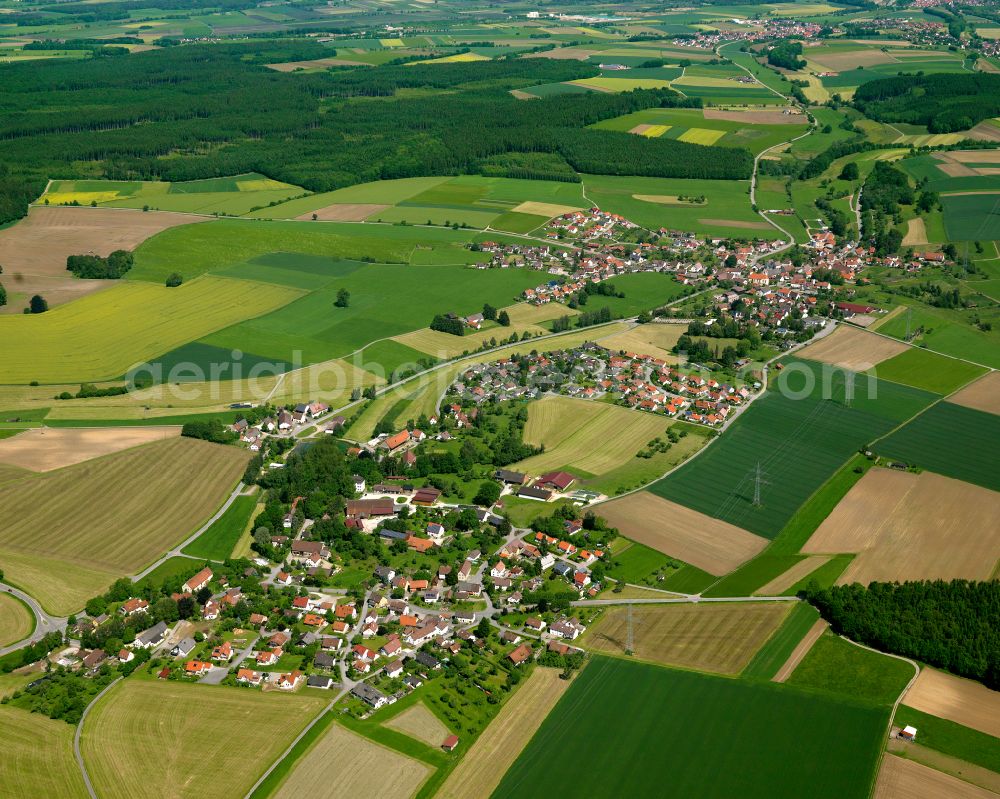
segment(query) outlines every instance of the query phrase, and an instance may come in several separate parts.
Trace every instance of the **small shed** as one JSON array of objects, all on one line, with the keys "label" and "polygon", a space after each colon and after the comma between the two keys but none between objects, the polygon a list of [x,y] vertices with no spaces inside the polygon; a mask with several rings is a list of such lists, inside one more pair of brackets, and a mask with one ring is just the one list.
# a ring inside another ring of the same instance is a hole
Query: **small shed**
[{"label": "small shed", "polygon": [[917,730],[914,726],[905,726],[900,732],[898,737],[911,741],[915,740],[917,734]]},{"label": "small shed", "polygon": [[457,735],[451,734],[444,740],[441,746],[446,751],[450,752],[454,750],[457,746],[459,742],[459,739]]}]

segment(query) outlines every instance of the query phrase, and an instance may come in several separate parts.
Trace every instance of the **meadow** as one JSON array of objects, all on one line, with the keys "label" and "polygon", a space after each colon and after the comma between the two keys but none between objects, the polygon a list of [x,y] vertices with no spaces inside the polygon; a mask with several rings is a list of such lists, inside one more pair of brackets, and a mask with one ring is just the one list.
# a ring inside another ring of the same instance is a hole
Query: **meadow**
[{"label": "meadow", "polygon": [[[48,611],[63,615],[75,611],[119,577],[136,572],[195,529],[218,508],[241,475],[249,455],[246,451],[187,438],[176,438],[153,443],[43,474],[34,475],[0,485],[0,555],[7,579],[35,597]],[[100,504],[87,501],[101,496]]]},{"label": "meadow", "polygon": [[[972,322],[977,315],[964,311],[937,308],[924,304],[909,306],[901,313],[883,318],[873,326],[878,332],[905,341],[908,329],[912,337],[911,343],[957,358],[963,358],[993,368],[1000,368],[1000,331],[994,323],[992,331],[979,330]],[[989,309],[983,308],[979,314],[989,317]]]},{"label": "meadow", "polygon": [[[604,210],[619,214],[651,230],[657,230],[661,227],[709,235],[743,238],[778,238],[780,234],[753,212],[749,200],[749,185],[747,181],[731,180],[705,180],[583,175],[585,192],[593,202]],[[679,203],[675,197],[706,197],[706,202],[697,204]]]},{"label": "meadow", "polygon": [[[763,603],[714,604],[637,605],[632,608],[634,631],[633,654],[637,659],[665,665],[731,675],[740,673],[785,620],[794,603],[762,602]],[[624,607],[607,608],[597,622],[591,625],[579,641],[584,649],[615,655],[626,655],[628,612]]]},{"label": "meadow", "polygon": [[904,661],[861,648],[827,630],[815,643],[785,683],[789,685],[849,697],[887,707],[892,706],[915,673],[914,667]]},{"label": "meadow", "polygon": [[[83,728],[81,751],[98,794],[109,799],[176,796],[207,792],[230,799],[244,796],[259,774],[281,754],[295,736],[328,701],[325,697],[306,694],[292,695],[186,684],[130,680],[121,682],[93,706]],[[247,752],[255,754],[252,765],[247,762]]]},{"label": "meadow", "polygon": [[1000,773],[1000,741],[997,737],[947,719],[918,710],[905,702],[898,708],[895,718],[896,724],[916,726],[919,732],[920,745],[927,747],[967,762],[975,764],[994,772]]},{"label": "meadow", "polygon": [[607,572],[612,578],[628,583],[644,583],[650,580],[658,573],[664,571],[670,571],[671,559],[662,553],[644,545],[628,541],[624,539],[615,539],[624,541],[624,548],[614,547],[612,557]]},{"label": "meadow", "polygon": [[944,208],[944,223],[949,239],[953,241],[964,241],[994,239],[1000,239],[1000,192],[992,193],[966,193],[946,194],[941,196],[941,202]]},{"label": "meadow", "polygon": [[[589,797],[660,796],[668,783],[672,793],[712,799],[726,797],[773,797],[778,784],[782,795],[845,799],[867,797],[875,772],[887,715],[886,710],[843,699],[807,694],[784,686],[677,671],[622,659],[595,656],[576,680],[503,779],[493,798],[555,796],[567,783],[586,783]],[[636,767],[635,759],[621,756],[621,752],[657,752],[656,768]]]},{"label": "meadow", "polygon": [[995,442],[1000,439],[1000,416],[946,402],[940,402],[885,438],[876,443],[876,451],[887,457],[901,460],[926,469],[996,491],[1000,490],[1000,470],[995,455]]},{"label": "meadow", "polygon": [[221,561],[230,558],[233,554],[234,548],[247,527],[258,502],[257,495],[238,496],[221,517],[217,520],[200,536],[183,550],[184,554],[191,555],[195,557]]},{"label": "meadow", "polygon": [[[859,447],[888,432],[931,402],[935,396],[923,391],[859,375],[850,404],[845,401],[845,379],[852,374],[840,370],[832,373],[816,362],[786,358],[785,371],[764,396],[756,400],[709,450],[649,489],[653,493],[773,540],[799,507]],[[761,487],[761,505],[753,505],[755,482],[753,475],[759,463],[766,482]]]},{"label": "meadow", "polygon": [[300,296],[297,290],[275,285],[260,285],[238,280],[208,277],[173,288],[129,281],[40,315],[0,316],[0,335],[7,350],[0,367],[0,383],[27,383],[33,380],[49,383],[116,379],[135,365],[228,325],[276,309]]},{"label": "meadow", "polygon": [[29,797],[36,799],[55,797],[62,799],[87,799],[88,793],[73,753],[73,727],[66,723],[10,706],[0,706],[0,737],[4,742],[4,754],[0,761],[0,795],[11,797]]}]

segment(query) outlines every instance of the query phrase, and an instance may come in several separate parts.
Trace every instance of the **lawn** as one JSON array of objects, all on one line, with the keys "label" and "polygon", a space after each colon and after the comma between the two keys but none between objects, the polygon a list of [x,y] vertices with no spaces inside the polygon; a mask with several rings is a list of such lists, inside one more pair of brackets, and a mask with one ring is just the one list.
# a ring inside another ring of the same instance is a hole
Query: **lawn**
[{"label": "lawn", "polygon": [[151,797],[169,797],[204,794],[235,799],[244,796],[260,773],[278,757],[302,728],[320,711],[329,698],[312,694],[292,695],[188,684],[127,680],[119,684],[94,705],[82,731],[81,750],[98,795],[107,799]]},{"label": "lawn", "polygon": [[996,456],[996,442],[1000,440],[1000,416],[946,402],[941,402],[877,443],[875,449],[879,454],[915,465],[943,475],[976,484],[1000,492],[1000,468]]},{"label": "lawn", "polygon": [[255,495],[249,496],[238,496],[222,516],[197,539],[185,548],[182,552],[196,557],[214,560],[224,560],[231,557],[235,546],[249,523],[258,500]]},{"label": "lawn", "polygon": [[875,371],[880,379],[889,380],[944,395],[951,393],[988,371],[983,367],[918,348],[910,348],[898,355],[878,364]]},{"label": "lawn", "polygon": [[819,617],[818,611],[806,602],[799,602],[786,617],[781,626],[757,652],[741,673],[744,677],[759,678],[769,680],[774,676],[791,655],[793,651]]},{"label": "lawn", "polygon": [[615,553],[611,559],[611,567],[607,569],[607,574],[615,579],[630,583],[640,584],[649,582],[652,577],[662,571],[672,571],[671,564],[676,562],[664,554],[642,544],[630,542],[626,548]]},{"label": "lawn", "polygon": [[0,706],[0,738],[4,743],[4,753],[0,761],[0,796],[39,799],[54,797],[61,799],[86,799],[88,793],[73,754],[73,727],[67,723],[10,706]]},{"label": "lawn", "polygon": [[8,580],[32,594],[48,611],[63,615],[73,612],[119,577],[137,572],[195,529],[218,508],[243,473],[248,457],[247,451],[187,438],[174,438],[145,445],[51,472],[35,475],[0,486],[0,556]]},{"label": "lawn", "polygon": [[[803,693],[783,685],[743,681],[669,669],[596,655],[547,718],[493,794],[496,799],[559,796],[567,784],[586,785],[587,797],[662,796],[668,783],[671,795],[716,799],[774,797],[780,784],[782,796],[809,796],[813,799],[867,797],[876,770],[887,714],[886,710],[843,699]],[[623,752],[656,752],[656,762],[637,767],[635,758],[621,756]]]},{"label": "lawn", "polygon": [[[764,396],[756,400],[709,450],[650,488],[651,492],[773,540],[804,502],[861,446],[883,435],[927,405],[935,396],[917,389],[859,376],[850,404],[845,401],[845,373],[810,361],[787,359],[785,371]],[[759,463],[764,476],[759,507],[753,504],[755,483],[754,472]]]},{"label": "lawn", "polygon": [[133,366],[228,325],[280,307],[299,296],[295,290],[277,286],[258,286],[242,281],[206,277],[173,289],[141,283],[123,283],[39,315],[0,316],[0,336],[7,350],[0,366],[0,383],[26,383],[33,380],[50,383],[112,379],[122,375]]}]

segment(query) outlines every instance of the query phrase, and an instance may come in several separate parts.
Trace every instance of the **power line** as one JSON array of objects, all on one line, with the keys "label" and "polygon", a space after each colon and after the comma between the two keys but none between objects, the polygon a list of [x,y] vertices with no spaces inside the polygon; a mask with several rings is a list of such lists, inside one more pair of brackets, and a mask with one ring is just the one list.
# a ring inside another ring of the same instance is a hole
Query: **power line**
[{"label": "power line", "polygon": [[629,655],[633,655],[633,605],[630,601],[627,605],[627,638],[625,650],[625,654]]},{"label": "power line", "polygon": [[762,506],[761,497],[761,486],[770,484],[765,478],[765,474],[762,470],[760,461],[758,461],[755,469],[754,484],[754,493],[753,504],[756,508]]}]

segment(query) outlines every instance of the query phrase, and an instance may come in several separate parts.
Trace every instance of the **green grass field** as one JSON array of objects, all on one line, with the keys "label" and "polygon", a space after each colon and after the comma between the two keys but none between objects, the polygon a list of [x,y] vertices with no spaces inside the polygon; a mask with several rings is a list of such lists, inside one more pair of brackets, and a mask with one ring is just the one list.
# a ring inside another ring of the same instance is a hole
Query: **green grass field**
[{"label": "green grass field", "polygon": [[231,557],[235,546],[248,524],[258,501],[257,496],[238,496],[223,515],[197,539],[183,550],[184,554],[212,560],[224,560]]},{"label": "green grass field", "polygon": [[986,368],[917,348],[911,348],[877,365],[876,372],[880,379],[889,380],[944,395],[949,394],[986,372]]},{"label": "green grass field", "polygon": [[[735,422],[723,437],[706,452],[649,489],[654,493],[773,540],[805,501],[836,472],[852,452],[906,420],[935,399],[933,394],[892,383],[860,377],[850,404],[845,404],[845,372],[826,372],[820,363],[788,358],[782,377]],[[759,462],[768,482],[762,489],[762,505],[753,506],[754,482],[751,475]],[[813,383],[811,392],[805,393],[807,381]]]},{"label": "green grass field", "polygon": [[[495,799],[557,796],[568,784],[585,784],[587,797],[654,796],[696,796],[700,799],[810,796],[814,799],[867,797],[876,769],[887,712],[883,709],[839,698],[806,694],[783,685],[730,679],[666,669],[651,665],[595,656],[561,699],[494,792]],[[656,761],[640,765],[622,752],[656,752]]]},{"label": "green grass field", "polygon": [[918,728],[918,739],[920,744],[965,761],[978,765],[996,772],[1000,772],[1000,739],[986,733],[923,712],[902,704],[897,710],[894,721],[898,726],[912,725]]},{"label": "green grass field", "polygon": [[819,617],[818,611],[806,602],[799,602],[779,628],[758,652],[742,672],[742,676],[768,680],[772,678],[791,655],[795,648]]},{"label": "green grass field", "polygon": [[[994,322],[992,331],[981,331],[973,323],[977,316],[975,312],[936,308],[920,304],[877,325],[878,332],[905,341],[908,325],[911,334],[916,334],[911,343],[926,346],[931,349],[958,358],[963,358],[994,368],[1000,368],[1000,327]],[[981,309],[978,313],[991,319]]]},{"label": "green grass field", "polygon": [[944,224],[950,240],[961,241],[996,239],[1000,238],[1000,192],[989,194],[943,195],[940,200],[944,208]]},{"label": "green grass field", "polygon": [[615,579],[630,583],[641,584],[646,583],[651,577],[665,568],[671,563],[672,559],[655,550],[638,543],[633,543],[628,547],[612,557],[612,567],[607,570],[608,574]]},{"label": "green grass field", "polygon": [[885,706],[891,706],[914,675],[914,667],[903,661],[861,648],[837,636],[828,630],[816,642],[789,678],[786,684],[859,699]]},{"label": "green grass field", "polygon": [[0,361],[0,383],[27,383],[33,380],[50,383],[115,379],[135,365],[222,328],[280,307],[301,296],[296,289],[275,285],[260,285],[238,280],[207,277],[173,288],[128,281],[38,315],[0,316],[0,339],[4,340],[5,354]]},{"label": "green grass field", "polygon": [[943,475],[973,483],[994,490],[1000,490],[1000,468],[996,456],[996,442],[1000,440],[1000,416],[942,401],[876,444],[875,448],[878,453],[890,458],[898,459]]},{"label": "green grass field", "polygon": [[[583,175],[585,191],[590,199],[604,210],[620,214],[640,225],[655,230],[661,227],[704,234],[742,238],[775,238],[781,235],[752,211],[749,199],[749,181],[704,180]],[[672,199],[682,195],[689,197],[706,197],[705,204],[680,204]]]}]

